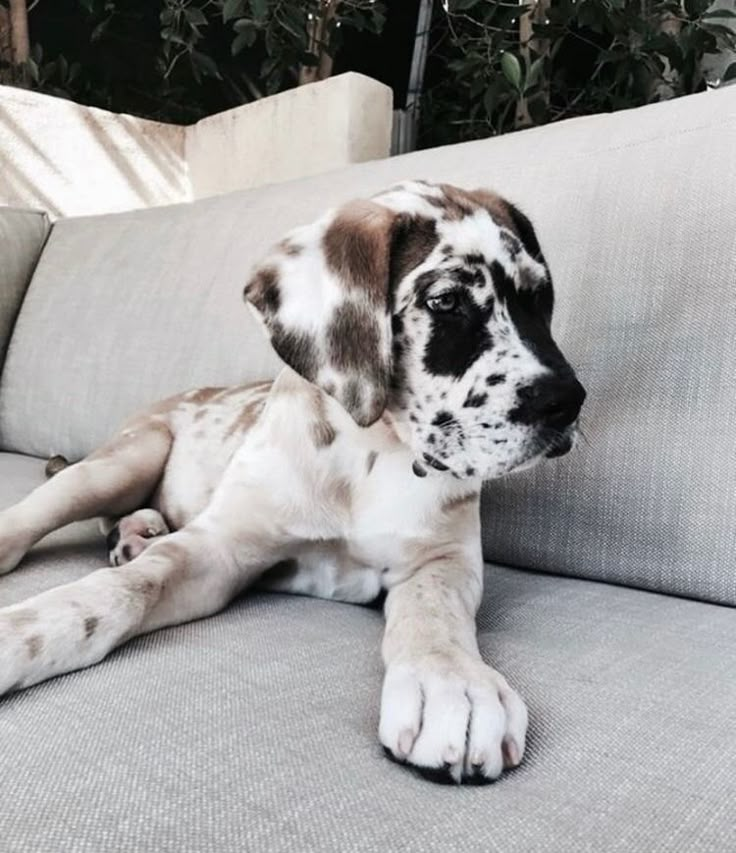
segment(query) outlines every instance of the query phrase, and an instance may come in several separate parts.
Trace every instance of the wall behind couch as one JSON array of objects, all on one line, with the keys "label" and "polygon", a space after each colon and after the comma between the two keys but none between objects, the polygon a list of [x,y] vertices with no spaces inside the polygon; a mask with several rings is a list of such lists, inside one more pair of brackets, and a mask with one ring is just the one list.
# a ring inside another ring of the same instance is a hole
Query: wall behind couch
[{"label": "wall behind couch", "polygon": [[97,109],[18,88],[0,86],[0,204],[45,210],[51,217],[87,215],[169,204],[240,189],[316,174],[355,163],[389,156],[393,97],[389,88],[361,74],[349,73],[276,95],[205,119],[192,126],[165,124]]}]

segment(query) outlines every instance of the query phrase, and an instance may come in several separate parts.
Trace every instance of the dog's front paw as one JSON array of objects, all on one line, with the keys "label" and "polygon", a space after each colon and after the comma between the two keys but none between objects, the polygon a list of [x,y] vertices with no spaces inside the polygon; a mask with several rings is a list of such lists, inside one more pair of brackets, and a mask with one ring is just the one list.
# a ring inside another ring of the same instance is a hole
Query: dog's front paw
[{"label": "dog's front paw", "polygon": [[414,662],[393,664],[387,669],[382,694],[379,736],[383,745],[394,759],[414,766],[425,775],[437,781],[491,782],[497,779],[505,769],[517,766],[523,758],[528,716],[524,702],[499,673],[470,656],[428,656]]}]

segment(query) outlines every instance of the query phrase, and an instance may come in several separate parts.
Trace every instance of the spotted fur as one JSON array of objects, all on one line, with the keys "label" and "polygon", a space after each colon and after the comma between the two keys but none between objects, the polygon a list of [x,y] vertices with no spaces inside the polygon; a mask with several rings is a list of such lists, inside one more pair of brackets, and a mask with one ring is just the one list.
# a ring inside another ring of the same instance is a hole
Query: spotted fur
[{"label": "spotted fur", "polygon": [[532,225],[516,208],[489,192],[410,181],[366,201],[353,202],[288,235],[252,274],[245,293],[263,320],[276,349],[288,365],[274,381],[233,388],[199,388],[161,402],[129,422],[114,439],[78,464],[59,466],[55,475],[20,503],[0,513],[0,573],[13,570],[31,546],[50,531],[77,519],[103,516],[112,566],[0,611],[0,693],[27,687],[59,674],[92,665],[133,636],[215,613],[250,585],[361,603],[385,599],[386,627],[382,649],[385,666],[378,737],[392,758],[435,778],[472,782],[493,780],[522,760],[527,724],[526,706],[504,677],[481,661],[473,625],[482,590],[479,506],[480,481],[568,451],[584,392],[551,336],[552,283]]}]

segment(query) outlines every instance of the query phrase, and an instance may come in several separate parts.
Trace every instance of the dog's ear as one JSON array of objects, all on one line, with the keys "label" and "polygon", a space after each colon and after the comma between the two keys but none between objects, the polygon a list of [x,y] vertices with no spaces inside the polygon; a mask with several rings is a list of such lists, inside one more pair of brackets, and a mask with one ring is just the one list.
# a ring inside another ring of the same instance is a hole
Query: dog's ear
[{"label": "dog's ear", "polygon": [[391,251],[399,215],[371,201],[354,201],[329,214],[314,224],[292,231],[255,271],[245,288],[245,296],[264,321],[275,350],[290,367],[334,396],[361,427],[369,425],[378,420],[386,405],[389,383],[391,351],[391,327],[389,307],[389,280],[391,273]]}]

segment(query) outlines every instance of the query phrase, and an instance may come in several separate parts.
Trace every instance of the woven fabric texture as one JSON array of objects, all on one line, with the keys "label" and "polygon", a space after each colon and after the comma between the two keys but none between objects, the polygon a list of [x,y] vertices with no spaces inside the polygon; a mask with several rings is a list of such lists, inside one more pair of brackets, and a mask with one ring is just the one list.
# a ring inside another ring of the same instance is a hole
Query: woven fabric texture
[{"label": "woven fabric texture", "polygon": [[[736,849],[733,794],[736,789],[736,740],[733,736],[733,711],[736,706],[736,610],[612,586],[488,566],[479,624],[481,650],[527,698],[531,714],[529,750],[525,764],[491,788],[437,786],[386,760],[376,740],[382,619],[378,611],[292,596],[247,596],[215,617],[134,640],[97,666],[12,695],[0,703],[0,850],[15,853],[303,853],[424,853],[458,851],[485,853],[642,853],[721,853]],[[78,576],[103,562],[102,542],[86,527],[74,526],[49,546],[36,549],[22,568],[0,580],[0,606]],[[0,458],[0,505],[15,499],[43,477],[39,461],[4,456]]]},{"label": "woven fabric texture", "polygon": [[401,178],[418,177],[494,187],[523,206],[535,222],[557,284],[556,336],[590,390],[582,421],[587,438],[573,455],[537,470],[490,484],[484,506],[484,548],[488,560],[617,582],[736,604],[736,478],[733,461],[736,448],[736,344],[736,157],[736,89],[731,88],[636,110],[572,121],[522,133],[360,165],[341,172],[162,209],[60,222],[55,226],[23,304],[0,385],[0,447],[40,455],[61,452],[74,459],[94,448],[138,407],[193,385],[226,383],[272,375],[279,364],[240,300],[249,265],[291,226],[311,220],[330,205],[378,190]]},{"label": "woven fabric texture", "polygon": [[15,321],[22,301],[49,231],[49,223],[45,214],[28,210],[19,210],[7,207],[0,207],[0,370],[2,365]]}]

